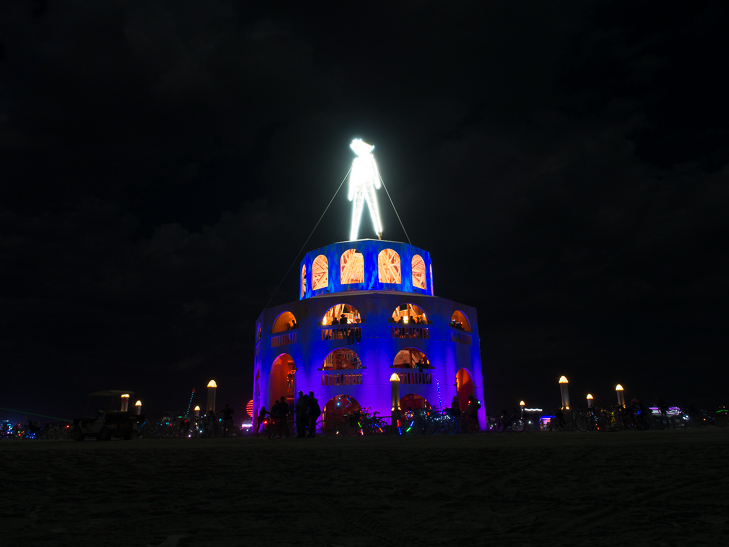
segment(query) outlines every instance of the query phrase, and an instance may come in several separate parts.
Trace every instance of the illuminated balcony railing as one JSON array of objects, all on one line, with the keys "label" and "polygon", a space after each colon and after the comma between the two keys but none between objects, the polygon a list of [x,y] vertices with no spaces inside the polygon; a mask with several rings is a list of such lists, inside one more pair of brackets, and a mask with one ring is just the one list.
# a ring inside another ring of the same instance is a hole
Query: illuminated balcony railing
[{"label": "illuminated balcony railing", "polygon": [[401,369],[396,369],[396,373],[400,379],[400,384],[430,385],[432,384],[432,373],[426,372],[410,372],[406,370],[404,371]]},{"label": "illuminated balcony railing", "polygon": [[472,335],[460,332],[451,331],[451,338],[453,342],[472,345]]},{"label": "illuminated balcony railing", "polygon": [[295,343],[297,342],[297,331],[292,331],[281,335],[275,336],[271,338],[271,348],[279,347]]},{"label": "illuminated balcony railing", "polygon": [[395,327],[392,327],[392,338],[410,338],[429,339],[429,329],[425,327],[404,327],[399,326]]},{"label": "illuminated balcony railing", "polygon": [[341,327],[337,327],[325,329],[322,330],[322,340],[339,340],[352,339],[357,341],[361,339],[361,327],[351,327],[343,326]]},{"label": "illuminated balcony railing", "polygon": [[359,370],[353,370],[351,371],[331,371],[333,372],[324,371],[322,375],[322,386],[339,386],[362,385],[362,372]]}]

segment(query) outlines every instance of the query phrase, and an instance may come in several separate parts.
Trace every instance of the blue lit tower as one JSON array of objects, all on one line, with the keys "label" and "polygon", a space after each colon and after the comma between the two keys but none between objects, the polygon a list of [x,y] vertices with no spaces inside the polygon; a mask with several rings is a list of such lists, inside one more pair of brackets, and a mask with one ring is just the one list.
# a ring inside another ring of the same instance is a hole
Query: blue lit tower
[{"label": "blue lit tower", "polygon": [[[464,410],[470,393],[483,403],[483,384],[476,308],[434,295],[432,262],[428,252],[408,244],[390,241],[364,239],[332,244],[306,254],[299,267],[299,300],[265,309],[258,318],[255,329],[254,417],[263,404],[270,410],[274,401],[284,395],[292,404],[299,391],[314,392],[326,416],[355,407],[369,408],[385,416],[390,415],[392,401],[390,379],[394,372],[400,377],[400,405],[403,410],[431,405],[437,407],[450,406],[455,395]],[[485,425],[484,405],[478,414],[481,427]]]}]

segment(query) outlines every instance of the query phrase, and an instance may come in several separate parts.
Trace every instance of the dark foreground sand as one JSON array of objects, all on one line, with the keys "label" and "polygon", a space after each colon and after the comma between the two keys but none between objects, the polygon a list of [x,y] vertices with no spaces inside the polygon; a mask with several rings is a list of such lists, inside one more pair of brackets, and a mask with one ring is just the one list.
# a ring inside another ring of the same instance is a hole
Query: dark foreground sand
[{"label": "dark foreground sand", "polygon": [[95,441],[0,441],[0,543],[3,547],[132,545],[141,546],[333,545],[337,546],[444,545],[670,546],[729,545],[729,429],[704,428],[687,430],[604,433],[538,433],[392,438],[258,439]]}]

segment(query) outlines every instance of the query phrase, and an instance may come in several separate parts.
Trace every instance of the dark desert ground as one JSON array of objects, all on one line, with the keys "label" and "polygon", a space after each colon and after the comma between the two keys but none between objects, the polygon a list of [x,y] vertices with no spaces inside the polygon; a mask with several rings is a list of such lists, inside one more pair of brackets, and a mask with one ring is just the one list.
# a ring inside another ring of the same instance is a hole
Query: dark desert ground
[{"label": "dark desert ground", "polygon": [[3,546],[117,546],[380,545],[631,545],[684,546],[729,544],[729,515],[727,466],[729,428],[605,433],[549,432],[514,434],[484,433],[452,436],[289,439],[142,439],[131,441],[4,441],[0,443],[1,485],[0,522]]}]

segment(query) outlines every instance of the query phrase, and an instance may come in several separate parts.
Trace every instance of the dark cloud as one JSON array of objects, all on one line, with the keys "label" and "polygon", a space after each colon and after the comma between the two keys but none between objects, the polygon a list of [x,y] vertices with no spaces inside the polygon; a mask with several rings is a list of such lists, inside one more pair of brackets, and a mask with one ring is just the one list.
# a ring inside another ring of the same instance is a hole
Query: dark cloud
[{"label": "dark cloud", "polygon": [[[0,8],[0,288],[4,407],[68,416],[83,407],[83,393],[129,386],[154,403],[154,412],[184,407],[191,389],[217,377],[230,402],[240,408],[250,396],[254,321],[264,306],[296,299],[298,254],[349,169],[348,141],[356,135],[373,142],[390,198],[380,195],[387,238],[410,241],[432,253],[437,294],[478,307],[490,410],[525,399],[543,406],[558,404],[556,378],[565,373],[580,388],[610,399],[616,381],[649,400],[659,392],[677,402],[699,396],[723,397],[728,263],[721,249],[727,237],[727,88],[723,81],[726,8],[720,1],[673,7],[655,1],[617,7],[614,3],[472,2],[457,7],[418,3],[366,7],[332,4],[325,13],[302,4],[288,9],[246,6],[235,2],[83,2],[65,3],[9,3]],[[349,208],[340,192],[302,251],[347,238]]]}]

